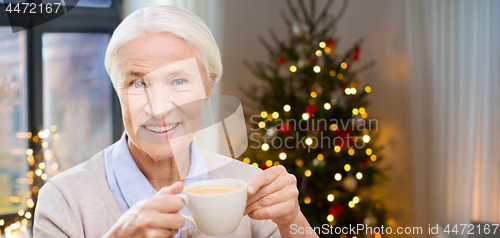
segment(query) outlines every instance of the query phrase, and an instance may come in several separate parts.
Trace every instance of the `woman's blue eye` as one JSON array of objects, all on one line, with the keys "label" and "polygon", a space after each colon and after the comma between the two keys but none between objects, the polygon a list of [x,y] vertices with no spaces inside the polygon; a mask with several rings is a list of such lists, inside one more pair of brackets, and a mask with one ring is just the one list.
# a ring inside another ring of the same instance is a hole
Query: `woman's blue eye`
[{"label": "woman's blue eye", "polygon": [[142,81],[138,80],[134,82],[133,81],[132,87],[136,88],[140,88],[144,87],[144,83]]},{"label": "woman's blue eye", "polygon": [[175,79],[173,82],[174,85],[180,85],[184,84],[186,80],[184,79]]}]

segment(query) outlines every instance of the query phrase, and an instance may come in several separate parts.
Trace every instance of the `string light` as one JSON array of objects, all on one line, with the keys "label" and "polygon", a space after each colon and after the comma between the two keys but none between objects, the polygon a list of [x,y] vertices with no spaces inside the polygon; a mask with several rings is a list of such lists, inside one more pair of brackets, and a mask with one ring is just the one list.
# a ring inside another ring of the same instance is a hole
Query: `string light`
[{"label": "string light", "polygon": [[342,61],[341,66],[344,70],[345,69],[347,68],[347,63],[343,62]]},{"label": "string light", "polygon": [[311,202],[311,198],[310,197],[306,197],[304,200],[305,203],[308,204]]},{"label": "string light", "polygon": [[55,132],[57,130],[57,126],[56,125],[52,125],[50,129],[51,129],[52,132]]},{"label": "string light", "polygon": [[368,93],[372,92],[370,91],[372,90],[370,86],[366,86],[365,89],[366,92]]},{"label": "string light", "polygon": [[325,47],[324,49],[326,53],[330,53],[331,49],[329,47]]},{"label": "string light", "polygon": [[334,151],[338,153],[338,151],[339,153],[341,149],[340,146],[335,146],[334,149]]},{"label": "string light", "polygon": [[352,154],[353,156],[355,152],[354,149],[350,148],[348,151],[348,154],[352,156]]},{"label": "string light", "polygon": [[309,114],[308,113],[304,113],[303,112],[302,117],[304,120],[308,120],[309,118]]},{"label": "string light", "polygon": [[357,172],[359,173],[356,173],[356,177],[359,181],[360,180],[363,178],[363,174],[361,172]]},{"label": "string light", "polygon": [[324,107],[326,110],[330,110],[331,108],[331,104],[330,103],[326,103],[325,102]]},{"label": "string light", "polygon": [[312,98],[316,98],[317,97],[317,93],[314,91],[313,90],[310,94],[310,95]]},{"label": "string light", "polygon": [[370,156],[370,158],[374,163],[377,159],[377,156],[373,154],[373,155]]},{"label": "string light", "polygon": [[363,137],[363,141],[366,143],[367,143],[371,140],[370,139],[369,135],[364,135]]},{"label": "string light", "polygon": [[330,74],[330,76],[334,77],[336,74],[337,73],[333,70],[331,70],[329,74]]},{"label": "string light", "polygon": [[372,149],[370,148],[369,148],[367,150],[366,148],[366,153],[369,157],[372,153]]},{"label": "string light", "polygon": [[295,162],[298,167],[303,167],[303,161],[301,159],[297,159]]},{"label": "string light", "polygon": [[365,109],[362,107],[360,108],[359,109],[359,113],[361,114],[365,113]]},{"label": "string light", "polygon": [[47,175],[48,174],[44,173],[40,176],[42,180],[46,180],[47,179]]},{"label": "string light", "polygon": [[336,131],[338,128],[337,124],[332,124],[330,127],[332,131]]},{"label": "string light", "polygon": [[333,194],[329,194],[327,197],[327,200],[330,202],[334,201],[334,195]]},{"label": "string light", "polygon": [[255,162],[251,164],[254,165],[252,166],[259,167],[257,163]]},{"label": "string light", "polygon": [[354,208],[355,204],[353,201],[349,201],[348,205],[350,208]]},{"label": "string light", "polygon": [[350,88],[346,88],[345,91],[346,95],[350,95],[351,93],[351,89]]},{"label": "string light", "polygon": [[265,128],[266,125],[264,121],[262,121],[258,123],[259,128]]},{"label": "string light", "polygon": [[325,48],[326,47],[326,43],[322,41],[319,43],[319,47],[321,48]]},{"label": "string light", "polygon": [[334,177],[336,181],[340,181],[342,179],[342,175],[340,173],[336,173]]},{"label": "string light", "polygon": [[306,177],[310,177],[312,173],[310,170],[306,170],[304,174]]},{"label": "string light", "polygon": [[322,56],[322,51],[321,50],[317,50],[315,53],[317,57],[318,55],[318,57]]},{"label": "string light", "polygon": [[263,143],[261,147],[263,151],[267,151],[269,149],[269,145],[266,143],[264,143],[264,145]]},{"label": "string light", "polygon": [[352,198],[354,199],[352,201],[356,204],[360,203],[359,202],[359,198],[360,197],[356,196]]},{"label": "string light", "polygon": [[345,164],[344,169],[347,173],[348,172],[351,170],[351,166],[349,164]]},{"label": "string light", "polygon": [[289,112],[291,109],[290,105],[286,104],[286,106],[285,104],[283,108],[285,112]]},{"label": "string light", "polygon": [[322,161],[324,158],[323,154],[318,154],[317,159],[320,161]]},{"label": "string light", "polygon": [[330,214],[327,216],[327,221],[330,222],[332,222],[334,220],[334,216]]},{"label": "string light", "polygon": [[352,110],[352,114],[357,115],[358,115],[359,112],[357,108],[355,108]]},{"label": "string light", "polygon": [[314,66],[313,70],[314,70],[315,73],[319,73],[321,70],[320,66]]},{"label": "string light", "polygon": [[337,78],[340,80],[344,79],[343,78],[343,74],[342,73],[338,73],[340,74],[337,74]]},{"label": "string light", "polygon": [[272,115],[273,118],[276,119],[279,117],[279,113],[277,112],[273,112]]},{"label": "string light", "polygon": [[289,70],[293,73],[297,71],[297,67],[293,65],[291,66],[290,66]]},{"label": "string light", "polygon": [[274,164],[274,166],[276,166],[280,165],[279,161],[275,161]]},{"label": "string light", "polygon": [[357,91],[356,88],[351,88],[351,94],[354,95],[358,92]]},{"label": "string light", "polygon": [[37,169],[35,173],[38,177],[39,176],[42,174],[42,170],[38,169]]},{"label": "string light", "polygon": [[28,199],[26,203],[28,207],[29,208],[33,208],[34,206],[34,202],[31,198],[29,199]]},{"label": "string light", "polygon": [[273,163],[271,160],[267,160],[265,164],[266,164],[266,166],[270,167],[274,164]]},{"label": "string light", "polygon": [[279,154],[279,158],[282,160],[285,160],[287,157],[286,153],[282,152]]},{"label": "string light", "polygon": [[366,112],[361,114],[362,118],[367,118],[367,113]]},{"label": "string light", "polygon": [[265,111],[262,111],[260,115],[262,118],[266,118],[268,115],[269,114]]},{"label": "string light", "polygon": [[307,138],[305,141],[305,142],[307,145],[311,145],[313,141],[312,140],[311,138]]}]

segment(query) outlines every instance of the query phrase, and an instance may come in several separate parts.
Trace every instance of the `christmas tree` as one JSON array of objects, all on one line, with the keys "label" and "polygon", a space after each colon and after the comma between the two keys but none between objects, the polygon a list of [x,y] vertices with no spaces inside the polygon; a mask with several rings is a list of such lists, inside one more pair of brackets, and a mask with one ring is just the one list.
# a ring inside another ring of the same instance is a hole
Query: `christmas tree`
[{"label": "christmas tree", "polygon": [[[302,0],[298,0],[298,7],[294,6],[291,1],[287,0],[288,13],[282,11],[281,15],[289,32],[289,37],[287,41],[280,40],[273,30],[270,30],[271,44],[259,36],[262,45],[269,51],[270,62],[245,63],[252,73],[265,82],[247,88],[240,88],[250,101],[244,101],[245,113],[248,117],[249,147],[242,157],[244,162],[266,169],[280,164],[297,177],[301,209],[313,227],[329,224],[335,227],[346,227],[362,224],[372,227],[379,227],[385,224],[387,217],[387,212],[382,202],[373,198],[372,193],[373,187],[385,179],[383,172],[377,165],[383,158],[379,154],[381,147],[376,144],[378,124],[377,119],[369,118],[366,108],[368,104],[367,96],[372,90],[370,86],[361,84],[358,79],[358,73],[374,65],[374,61],[364,65],[356,65],[360,57],[362,40],[357,41],[344,53],[337,52],[336,48],[339,41],[334,35],[337,23],[347,8],[347,1],[343,2],[341,7],[336,14],[329,13],[333,0],[327,1],[318,15],[314,14],[317,6],[313,0],[307,8]],[[379,237],[381,234],[360,234],[356,237]]]}]

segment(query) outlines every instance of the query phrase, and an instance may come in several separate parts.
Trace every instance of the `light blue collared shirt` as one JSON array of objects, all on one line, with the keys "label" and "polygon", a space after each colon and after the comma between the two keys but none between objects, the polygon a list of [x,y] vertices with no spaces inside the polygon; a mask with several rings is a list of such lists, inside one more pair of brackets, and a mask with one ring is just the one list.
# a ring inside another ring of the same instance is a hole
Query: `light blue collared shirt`
[{"label": "light blue collared shirt", "polygon": [[[157,192],[138,168],[130,153],[127,144],[126,131],[122,136],[120,140],[105,149],[103,155],[107,182],[114,199],[123,214],[132,206],[139,201],[153,197]],[[190,144],[190,154],[191,162],[188,174],[184,181],[185,186],[195,182],[210,179],[210,175],[209,170],[202,153],[193,139]],[[185,204],[179,213],[190,215]],[[190,222],[186,220],[184,227],[193,226]],[[179,228],[179,232],[174,237],[181,238],[181,233]]]}]

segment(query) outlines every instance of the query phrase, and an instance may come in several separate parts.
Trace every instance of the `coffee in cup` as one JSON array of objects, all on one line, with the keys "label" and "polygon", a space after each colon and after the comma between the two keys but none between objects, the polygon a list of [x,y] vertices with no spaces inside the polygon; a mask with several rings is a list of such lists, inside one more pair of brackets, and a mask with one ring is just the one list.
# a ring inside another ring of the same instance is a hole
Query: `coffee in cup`
[{"label": "coffee in cup", "polygon": [[184,189],[184,194],[175,194],[182,199],[185,205],[186,205],[191,216],[181,215],[199,229],[204,234],[212,236],[224,235],[233,232],[238,226],[246,208],[247,196],[247,183],[241,179],[212,179],[201,181],[188,185]]},{"label": "coffee in cup", "polygon": [[239,189],[241,188],[237,186],[221,185],[211,185],[207,186],[199,186],[191,188],[185,191],[188,193],[199,194],[211,194],[224,193],[234,191]]}]

